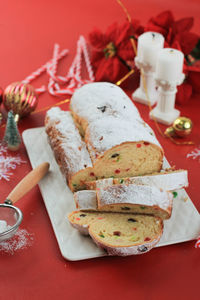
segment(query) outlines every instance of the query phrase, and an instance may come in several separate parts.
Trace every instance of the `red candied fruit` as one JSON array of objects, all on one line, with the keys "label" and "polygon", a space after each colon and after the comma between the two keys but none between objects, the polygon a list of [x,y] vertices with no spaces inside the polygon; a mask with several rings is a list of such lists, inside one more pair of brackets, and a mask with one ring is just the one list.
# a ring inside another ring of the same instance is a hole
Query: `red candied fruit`
[{"label": "red candied fruit", "polygon": [[92,172],[91,171],[90,176],[94,176],[96,175]]},{"label": "red candied fruit", "polygon": [[147,237],[143,240],[145,241],[149,241],[152,240],[148,237]]},{"label": "red candied fruit", "polygon": [[96,219],[100,220],[104,218],[103,217],[99,217]]},{"label": "red candied fruit", "polygon": [[116,174],[119,174],[120,172],[119,168],[118,170],[117,168],[115,171]]},{"label": "red candied fruit", "polygon": [[135,227],[131,228],[135,231],[138,229]]},{"label": "red candied fruit", "polygon": [[148,146],[150,143],[148,142],[144,142],[144,145]]},{"label": "red candied fruit", "polygon": [[139,148],[141,147],[141,144],[138,144],[136,145],[138,149]]},{"label": "red candied fruit", "polygon": [[75,219],[79,221],[80,219],[81,218],[77,218]]}]

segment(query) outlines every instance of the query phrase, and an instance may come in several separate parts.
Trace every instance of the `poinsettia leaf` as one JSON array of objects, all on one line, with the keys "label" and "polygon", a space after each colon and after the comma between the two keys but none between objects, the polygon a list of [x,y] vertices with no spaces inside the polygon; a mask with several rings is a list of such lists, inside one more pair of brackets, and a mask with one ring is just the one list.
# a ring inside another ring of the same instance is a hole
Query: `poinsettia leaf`
[{"label": "poinsettia leaf", "polygon": [[189,17],[187,18],[183,18],[179,20],[174,22],[173,26],[175,33],[182,33],[180,32],[188,31],[193,27],[194,19],[193,17]]},{"label": "poinsettia leaf", "polygon": [[151,18],[148,22],[148,24],[151,24],[152,23],[156,25],[165,29],[167,29],[171,26],[174,21],[174,17],[171,11],[165,11],[159,14],[155,17]]},{"label": "poinsettia leaf", "polygon": [[144,32],[144,26],[141,25],[139,20],[133,19],[132,22],[131,31],[131,35],[135,36],[133,37],[138,37],[140,35]]},{"label": "poinsettia leaf", "polygon": [[116,40],[118,37],[118,24],[119,23],[115,22],[114,23],[110,25],[107,29],[105,34],[107,41],[112,42],[115,44]]},{"label": "poinsettia leaf", "polygon": [[120,56],[123,60],[127,61],[128,60],[133,60],[135,56],[134,50],[130,41],[131,40],[127,41],[126,41],[122,43],[118,46],[117,52],[118,56]]},{"label": "poinsettia leaf", "polygon": [[183,105],[187,103],[190,99],[192,94],[192,88],[191,84],[190,84],[186,82],[176,88],[178,89],[176,96],[176,103]]},{"label": "poinsettia leaf", "polygon": [[121,79],[124,75],[128,73],[127,67],[116,57],[113,58],[112,66],[113,70],[112,71],[112,82],[116,82]]},{"label": "poinsettia leaf", "polygon": [[[193,89],[194,92],[199,93],[200,93],[200,62],[199,60],[199,67],[197,63],[197,66],[194,65],[194,68],[193,66],[191,66],[189,67],[190,71],[188,74],[188,79],[187,77],[188,83],[190,83],[192,85]],[[191,68],[193,67],[193,71]]]},{"label": "poinsettia leaf", "polygon": [[126,22],[120,26],[117,30],[118,31],[118,35],[115,41],[116,46],[117,46],[124,41],[129,39],[129,37],[131,33],[131,27],[129,22]]},{"label": "poinsettia leaf", "polygon": [[160,33],[161,34],[166,38],[167,38],[168,32],[168,30],[159,26],[159,25],[153,23],[149,23],[144,29],[145,32],[149,31],[156,32]]},{"label": "poinsettia leaf", "polygon": [[101,60],[105,57],[103,51],[93,51],[91,57],[91,63],[93,66],[94,67],[98,67],[99,64]]},{"label": "poinsettia leaf", "polygon": [[96,67],[95,77],[96,81],[109,81],[107,74],[108,70],[108,69],[110,66],[110,61],[108,60],[104,57],[100,62],[97,68]]},{"label": "poinsettia leaf", "polygon": [[102,49],[107,45],[107,41],[105,35],[98,29],[96,29],[90,33],[89,34],[89,40],[91,44],[94,48],[101,49]]},{"label": "poinsettia leaf", "polygon": [[181,33],[175,37],[179,42],[182,50],[185,55],[188,55],[193,50],[197,43],[199,39],[199,36],[197,34],[189,32],[184,32],[182,33]]}]

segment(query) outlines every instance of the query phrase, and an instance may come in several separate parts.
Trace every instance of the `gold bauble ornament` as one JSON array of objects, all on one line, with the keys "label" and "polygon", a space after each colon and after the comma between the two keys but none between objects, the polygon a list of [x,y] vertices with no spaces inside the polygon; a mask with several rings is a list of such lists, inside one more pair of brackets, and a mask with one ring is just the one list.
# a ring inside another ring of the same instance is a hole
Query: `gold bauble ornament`
[{"label": "gold bauble ornament", "polygon": [[7,86],[5,90],[4,91],[3,98],[3,102],[4,106],[8,112],[9,111],[12,110],[15,116],[15,121],[18,122],[19,118],[29,115],[30,113],[34,111],[37,105],[38,101],[38,96],[36,92],[35,91],[34,87],[29,84],[25,84],[20,82],[16,82]]},{"label": "gold bauble ornament", "polygon": [[189,135],[191,133],[193,125],[191,119],[190,119],[186,117],[180,117],[178,118],[174,121],[174,122],[172,126],[177,136],[181,137],[185,137]]},{"label": "gold bauble ornament", "polygon": [[173,127],[171,126],[167,128],[164,133],[166,135],[164,136],[170,137],[168,136],[174,137],[175,135],[175,131]]}]

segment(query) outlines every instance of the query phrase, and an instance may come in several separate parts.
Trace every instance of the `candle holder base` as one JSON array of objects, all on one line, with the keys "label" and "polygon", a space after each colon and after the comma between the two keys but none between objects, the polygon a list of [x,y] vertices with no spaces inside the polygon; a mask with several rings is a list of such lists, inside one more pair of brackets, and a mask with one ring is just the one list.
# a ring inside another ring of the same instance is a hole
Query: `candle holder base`
[{"label": "candle holder base", "polygon": [[149,115],[151,119],[155,120],[163,124],[167,125],[171,125],[180,115],[180,111],[176,109],[174,109],[171,111],[167,113],[166,112],[164,113],[158,110],[156,106],[150,113]]},{"label": "candle holder base", "polygon": [[[155,104],[157,101],[158,96],[156,91],[155,89],[155,93],[153,95],[149,95],[149,101],[148,100],[146,96],[146,93],[142,91],[143,90],[139,87],[132,95],[133,100],[140,103],[147,105],[149,105],[150,104],[151,106]],[[150,103],[149,102],[150,101]]]}]

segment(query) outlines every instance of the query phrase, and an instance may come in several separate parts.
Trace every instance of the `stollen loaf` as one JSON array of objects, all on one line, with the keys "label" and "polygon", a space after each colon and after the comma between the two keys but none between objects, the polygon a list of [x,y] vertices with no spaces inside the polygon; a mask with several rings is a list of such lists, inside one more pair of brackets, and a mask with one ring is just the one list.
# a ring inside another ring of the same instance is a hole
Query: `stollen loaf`
[{"label": "stollen loaf", "polygon": [[150,127],[142,120],[137,109],[127,95],[117,86],[113,84],[104,82],[85,84],[73,94],[71,101],[71,116],[69,112],[63,112],[58,108],[53,108],[48,111],[45,120],[45,126],[49,141],[57,161],[72,191],[82,190],[86,188],[86,182],[107,178],[122,178],[150,174],[161,170],[163,162],[163,150]]}]

